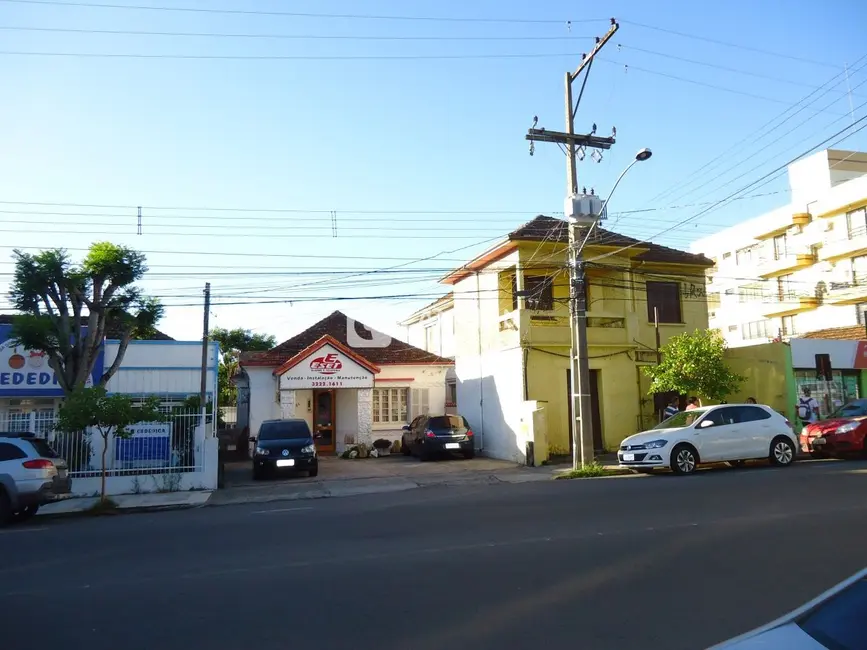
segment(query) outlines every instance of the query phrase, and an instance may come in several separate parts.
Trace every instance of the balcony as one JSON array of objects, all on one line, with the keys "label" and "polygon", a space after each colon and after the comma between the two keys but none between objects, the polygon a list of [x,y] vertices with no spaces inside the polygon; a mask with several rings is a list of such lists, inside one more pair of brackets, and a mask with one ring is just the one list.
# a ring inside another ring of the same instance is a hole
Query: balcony
[{"label": "balcony", "polygon": [[828,291],[824,298],[824,302],[834,305],[841,306],[867,302],[867,276],[856,276],[845,282],[830,282]]},{"label": "balcony", "polygon": [[852,229],[841,237],[839,235],[835,237],[831,236],[825,239],[821,252],[822,260],[833,261],[853,257],[867,253],[867,227],[861,227]]},{"label": "balcony", "polygon": [[819,298],[815,296],[798,295],[793,293],[788,293],[781,295],[776,295],[769,298],[772,302],[764,307],[763,314],[767,318],[788,316],[815,309],[819,306]]},{"label": "balcony", "polygon": [[[540,314],[525,310],[517,310],[501,315],[499,321],[499,333],[501,347],[516,347],[522,343],[527,346],[571,346],[571,332],[568,315]],[[588,344],[592,346],[627,346],[630,341],[625,317],[594,315],[591,311],[587,316]]]},{"label": "balcony", "polygon": [[805,249],[794,251],[790,251],[780,255],[775,255],[760,259],[758,266],[758,275],[763,278],[767,279],[782,275],[811,266],[817,261],[816,255],[811,249]]}]

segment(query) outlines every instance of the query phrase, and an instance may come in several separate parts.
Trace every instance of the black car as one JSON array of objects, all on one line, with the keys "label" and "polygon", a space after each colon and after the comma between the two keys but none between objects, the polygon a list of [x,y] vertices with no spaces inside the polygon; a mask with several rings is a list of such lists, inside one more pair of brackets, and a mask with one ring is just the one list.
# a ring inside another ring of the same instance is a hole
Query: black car
[{"label": "black car", "polygon": [[257,480],[263,477],[265,473],[273,473],[277,471],[307,471],[310,477],[315,477],[318,473],[318,458],[314,440],[307,422],[303,419],[265,420],[261,425],[257,436],[251,437],[251,441],[255,442],[253,457],[253,479]]},{"label": "black car", "polygon": [[423,415],[416,418],[408,425],[404,426],[401,441],[401,448],[404,455],[414,454],[424,461],[438,455],[449,454],[459,454],[468,459],[474,458],[474,436],[468,421],[462,415],[443,415],[435,416]]}]

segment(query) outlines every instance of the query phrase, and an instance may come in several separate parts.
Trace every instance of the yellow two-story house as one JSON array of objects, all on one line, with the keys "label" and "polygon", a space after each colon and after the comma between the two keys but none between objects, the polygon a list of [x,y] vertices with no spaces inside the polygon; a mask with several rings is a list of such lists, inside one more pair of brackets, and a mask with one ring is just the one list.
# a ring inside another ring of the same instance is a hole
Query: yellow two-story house
[{"label": "yellow two-story house", "polygon": [[[441,282],[452,286],[457,410],[469,420],[486,455],[526,463],[532,428],[545,427],[545,449],[534,449],[535,463],[554,455],[571,453],[569,284],[567,262],[568,229],[566,221],[539,215],[482,255],[448,274]],[[645,242],[597,228],[584,249],[588,291],[587,323],[594,446],[598,452],[616,449],[623,438],[655,423],[654,400],[648,395],[649,381],[640,368],[657,362],[657,339],[663,345],[674,335],[708,326],[704,275],[713,262],[704,257]],[[404,322],[407,327],[424,326],[427,322],[423,309]],[[594,257],[615,253],[597,261]]]}]

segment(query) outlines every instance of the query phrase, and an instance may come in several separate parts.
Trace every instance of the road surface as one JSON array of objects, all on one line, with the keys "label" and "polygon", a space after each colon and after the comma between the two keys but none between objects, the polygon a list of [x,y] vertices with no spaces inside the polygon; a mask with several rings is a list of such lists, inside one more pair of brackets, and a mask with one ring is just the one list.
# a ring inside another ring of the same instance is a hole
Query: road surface
[{"label": "road surface", "polygon": [[705,471],[690,477],[659,476],[487,486],[447,487],[348,498],[202,508],[194,510],[40,522],[0,530],[0,611],[3,645],[16,650],[58,648],[97,650],[184,649],[510,650],[545,646],[595,649],[656,648],[671,650],[702,648],[755,627],[795,607],[867,565],[867,464],[833,461],[802,463],[788,469],[755,468]]}]

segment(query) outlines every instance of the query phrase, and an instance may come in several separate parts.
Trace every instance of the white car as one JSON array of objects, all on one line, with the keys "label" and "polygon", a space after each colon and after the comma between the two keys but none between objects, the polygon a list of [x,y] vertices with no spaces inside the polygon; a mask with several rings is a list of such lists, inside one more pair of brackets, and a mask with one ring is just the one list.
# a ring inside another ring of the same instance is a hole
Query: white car
[{"label": "white car", "polygon": [[867,616],[863,615],[867,607],[867,570],[863,570],[798,609],[762,627],[713,647],[709,650],[846,650],[867,647]]},{"label": "white car", "polygon": [[724,404],[679,412],[650,430],[625,438],[618,452],[618,460],[621,467],[649,473],[656,468],[669,468],[677,474],[692,474],[701,463],[729,462],[734,465],[753,459],[768,459],[777,466],[789,466],[796,459],[797,439],[789,420],[766,405],[748,404]]}]

